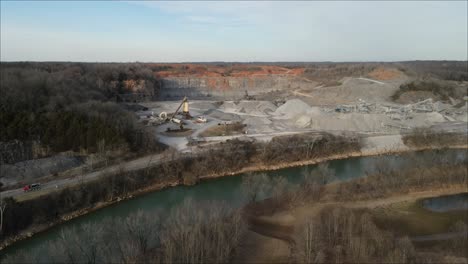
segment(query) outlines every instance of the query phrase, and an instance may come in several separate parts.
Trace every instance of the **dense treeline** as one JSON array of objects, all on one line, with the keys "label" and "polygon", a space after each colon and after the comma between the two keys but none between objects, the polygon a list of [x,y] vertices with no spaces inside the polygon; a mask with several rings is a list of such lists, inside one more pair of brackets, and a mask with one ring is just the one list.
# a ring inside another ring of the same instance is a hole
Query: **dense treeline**
[{"label": "dense treeline", "polygon": [[468,175],[466,167],[467,161],[466,159],[462,161],[456,161],[444,164],[440,164],[436,166],[424,167],[415,165],[415,168],[400,171],[392,169],[387,165],[385,170],[360,179],[340,184],[336,192],[335,196],[337,200],[344,201],[348,199],[367,199],[383,197],[392,193],[405,193],[415,189],[424,189],[439,188],[445,185],[455,185],[460,184],[464,185],[468,184]]},{"label": "dense treeline", "polygon": [[376,226],[370,214],[365,212],[344,208],[336,207],[323,209],[317,217],[308,219],[297,231],[295,237],[295,258],[298,263],[407,263],[413,263],[417,261],[417,256],[414,247],[408,237],[399,238],[395,237],[392,233],[381,230]]},{"label": "dense treeline", "polygon": [[123,131],[119,131],[113,125],[111,121],[72,111],[65,111],[63,112],[48,112],[47,114],[37,115],[33,113],[22,112],[16,113],[1,113],[1,120],[12,120],[6,123],[6,127],[2,130],[1,135],[3,139],[31,140],[36,134],[38,141],[50,147],[53,151],[58,152],[70,150],[78,151],[82,148],[94,152],[97,148],[99,140],[105,141],[109,145],[122,145],[126,142],[126,138],[133,131],[127,128]]},{"label": "dense treeline", "polygon": [[[298,263],[373,263],[377,262],[394,263],[447,263],[446,256],[452,254],[454,258],[467,256],[466,247],[468,242],[466,236],[458,236],[435,244],[433,253],[429,253],[423,248],[416,247],[408,237],[399,235],[390,230],[384,230],[376,220],[372,211],[364,209],[354,209],[326,205],[330,202],[348,202],[362,200],[370,201],[374,199],[417,190],[428,190],[443,186],[464,185],[468,184],[468,174],[466,168],[467,157],[451,156],[441,158],[434,151],[433,155],[426,155],[422,158],[415,155],[406,155],[409,164],[397,170],[392,168],[391,160],[377,164],[377,171],[364,177],[331,185],[326,185],[336,179],[335,173],[325,163],[318,166],[315,170],[302,172],[304,178],[299,186],[283,183],[284,177],[271,178],[263,174],[254,174],[243,178],[243,186],[249,202],[248,211],[254,226],[268,224],[255,217],[259,215],[270,215],[279,210],[286,210],[306,204],[316,203],[319,213],[306,219],[302,225],[294,228],[295,232],[291,237],[286,231],[276,231],[275,235],[283,235],[282,239],[290,242],[292,248],[291,257]],[[467,225],[466,220],[455,223],[449,231],[466,234]],[[265,197],[265,192],[269,198],[258,202],[257,197]],[[270,227],[280,230],[281,226]]]},{"label": "dense treeline", "polygon": [[366,176],[354,180],[341,182],[334,187],[330,193],[325,187],[325,185],[337,179],[334,171],[329,169],[326,164],[320,165],[317,170],[304,172],[304,182],[299,188],[295,190],[292,196],[288,198],[291,201],[313,200],[317,201],[326,196],[330,199],[341,201],[378,198],[397,193],[405,193],[412,190],[437,188],[446,185],[468,184],[468,172],[466,168],[468,156],[460,156],[456,153],[450,154],[445,154],[442,159],[436,150],[421,157],[415,153],[405,155],[406,165],[402,167],[396,168],[389,162],[381,162],[376,165],[375,171],[366,173]]},{"label": "dense treeline", "polygon": [[419,78],[435,78],[443,80],[458,81],[468,81],[468,61],[405,61],[403,62],[367,62],[363,63],[355,62],[342,63],[322,62],[313,63],[303,62],[280,63],[274,64],[291,68],[298,67],[305,67],[306,69],[304,76],[311,79],[321,81],[339,80],[340,79],[347,76],[362,76],[368,73],[378,67],[395,67],[409,75]]},{"label": "dense treeline", "polygon": [[183,204],[175,208],[168,214],[154,212],[146,213],[140,211],[123,219],[107,219],[99,223],[92,223],[83,225],[76,229],[67,230],[61,234],[58,240],[50,242],[32,251],[21,251],[16,254],[5,259],[3,263],[144,263],[226,263],[230,261],[247,229],[240,211],[231,209],[225,203],[196,203],[187,199]]},{"label": "dense treeline", "polygon": [[[377,166],[377,172],[364,178],[341,183],[327,191],[326,184],[336,179],[334,172],[325,164],[321,164],[316,170],[304,171],[304,181],[299,186],[290,184],[282,177],[269,177],[263,174],[244,176],[242,185],[247,202],[261,205],[247,211],[254,214],[273,213],[280,208],[286,208],[307,202],[325,199],[344,201],[374,198],[410,190],[438,187],[445,184],[466,184],[468,179],[465,166],[467,157],[446,157],[442,159],[435,153],[431,156],[425,155],[422,159],[415,155],[406,156],[410,161],[408,166],[399,171],[391,170],[391,163],[384,162]],[[145,230],[155,231],[147,226],[149,222],[157,230],[162,230],[160,235],[155,236],[150,240],[140,238],[153,233],[134,230],[140,237],[129,236],[125,228],[118,228],[120,225],[106,223],[101,226],[115,226],[118,230],[110,244],[99,243],[101,236],[85,245],[96,245],[94,252],[108,252],[109,247],[131,250],[124,254],[134,260],[157,262],[226,262],[232,254],[245,228],[240,215],[227,217],[228,221],[217,222],[218,216],[226,216],[224,209],[215,209],[209,206],[199,208],[190,204],[171,216],[165,225],[158,217],[150,217],[152,221],[147,221],[139,216],[128,221],[127,228],[135,221]],[[297,262],[371,262],[380,257],[392,262],[413,262],[421,259],[407,239],[396,239],[392,234],[378,229],[370,218],[360,213],[337,210],[331,210],[324,213],[318,221],[314,219],[309,229],[300,231],[296,237],[295,257]],[[4,218],[5,232],[19,231],[32,224],[45,223],[58,219],[61,214],[92,205],[101,200],[111,200],[153,182],[160,182],[170,179],[183,181],[185,176],[194,179],[202,170],[193,160],[168,157],[172,162],[139,172],[131,173],[121,172],[121,175],[110,175],[96,182],[88,183],[56,193],[52,193],[34,200],[19,202],[8,198]],[[56,252],[73,251],[75,257],[85,261],[90,254],[62,246],[57,242],[52,248]],[[214,149],[206,160],[216,160],[221,166],[228,154],[221,150]],[[30,260],[39,256],[28,252],[16,257],[10,261]],[[306,257],[301,239],[313,239],[309,245],[310,251]],[[63,241],[87,241],[70,233]],[[124,259],[114,255],[116,259],[111,262],[127,262],[131,259]],[[226,241],[226,247],[219,248],[215,241]],[[155,245],[161,245],[157,251],[149,250]],[[243,148],[231,148],[227,145],[228,151],[234,150],[239,151]],[[208,169],[220,169],[217,165],[212,165]],[[309,238],[304,238],[305,232],[311,232]],[[62,261],[64,254],[60,253],[58,260]],[[455,241],[460,248],[467,244],[465,240],[461,246]],[[261,202],[257,201],[266,197],[270,198]],[[191,169],[192,173],[181,173]],[[251,157],[258,158],[259,152]],[[174,168],[184,167],[174,172]],[[235,142],[236,147],[241,143]],[[238,166],[236,162],[231,164]]]},{"label": "dense treeline", "polygon": [[[138,212],[123,219],[107,219],[100,223],[87,224],[61,233],[59,238],[32,251],[21,251],[4,259],[5,263],[69,262],[74,263],[135,263],[139,262],[154,263],[229,263],[237,252],[246,231],[247,225],[240,211],[229,209],[225,204],[211,203],[196,204],[189,200],[167,214]],[[321,209],[318,214],[308,218],[292,233],[291,256],[296,263],[370,263],[378,262],[399,263],[439,263],[448,261],[444,256],[449,252],[455,256],[466,256],[467,237],[457,237],[444,242],[443,254],[429,254],[414,245],[408,237],[401,237],[390,231],[383,230],[377,225],[372,211],[363,209],[354,209],[332,206]],[[259,175],[252,175],[243,181],[244,186],[254,186],[258,190],[258,185],[252,183],[257,178],[261,178],[265,185],[277,186],[271,180]],[[317,177],[316,182],[322,182],[325,176],[333,172],[322,166],[321,172],[309,176]],[[466,233],[466,224],[458,221],[451,230]],[[349,202],[355,198],[347,198]]]},{"label": "dense treeline", "polygon": [[395,63],[401,66],[419,76],[424,77],[436,77],[444,80],[463,81],[468,81],[468,61],[408,61],[402,62]]},{"label": "dense treeline", "polygon": [[[22,111],[59,110],[71,105],[92,100],[100,101],[115,100],[116,94],[129,92],[139,88],[154,93],[158,83],[151,65],[141,64],[111,64],[77,63],[34,63],[1,63],[1,69],[2,111]],[[143,80],[145,86],[139,87],[130,81]]]},{"label": "dense treeline", "polygon": [[75,150],[82,149],[92,152],[96,151],[98,142],[103,142],[107,145],[129,147],[133,149],[156,146],[142,140],[142,130],[137,128],[135,122],[136,118],[121,105],[115,103],[120,98],[116,95],[135,92],[144,92],[152,96],[156,94],[158,82],[152,70],[160,70],[150,65],[136,64],[104,64],[82,63],[2,63],[0,71],[1,78],[0,115],[0,141],[9,141],[17,139],[24,141],[38,141],[55,151]]},{"label": "dense treeline", "polygon": [[[104,144],[105,149],[124,146],[130,147],[131,150],[136,150],[143,146],[153,150],[157,145],[154,138],[144,132],[142,128],[138,126],[133,115],[120,107],[116,104],[110,102],[102,103],[91,103],[93,102],[72,106],[68,110],[60,111],[46,112],[41,114],[37,114],[33,112],[0,112],[0,118],[3,127],[0,132],[0,136],[3,140],[14,139],[26,141],[35,140],[40,142],[48,147],[54,152],[58,152],[70,150],[77,151],[84,149],[90,152],[96,152],[100,144]],[[11,120],[8,122],[3,123],[3,120]]]},{"label": "dense treeline", "polygon": [[468,90],[465,88],[456,86],[455,84],[449,83],[445,83],[438,81],[433,80],[429,81],[415,81],[407,83],[400,85],[400,89],[393,95],[392,94],[392,99],[395,100],[399,99],[401,95],[407,92],[416,91],[426,91],[430,92],[442,100],[447,101],[451,98],[457,99],[462,98],[467,95]]},{"label": "dense treeline", "polygon": [[364,76],[382,64],[376,63],[316,63],[314,64],[305,64],[305,70],[303,76],[309,79],[316,81],[322,82],[328,85],[332,84],[337,81],[345,77],[357,77]]},{"label": "dense treeline", "polygon": [[[447,263],[451,262],[447,255],[455,256],[451,260],[466,256],[467,236],[462,236],[435,243],[435,249],[429,253],[427,249],[421,248],[414,244],[408,236],[399,236],[390,231],[384,230],[379,227],[371,210],[361,209],[353,209],[342,207],[331,206],[322,209],[318,215],[307,219],[296,231],[294,236],[293,257],[297,263]],[[467,226],[464,222],[457,222],[452,229],[466,234]]]},{"label": "dense treeline", "polygon": [[302,66],[306,68],[305,76],[312,78],[318,78],[320,79],[326,76],[328,80],[333,79],[339,79],[346,76],[355,76],[364,75],[376,68],[382,66],[396,67],[400,70],[412,76],[420,78],[435,78],[443,80],[458,81],[468,81],[468,61],[406,61],[402,62],[372,62],[360,63],[356,62],[342,63],[333,63],[329,62],[317,63],[283,63],[292,67]]},{"label": "dense treeline", "polygon": [[[273,140],[277,143],[258,143],[236,140],[225,143],[220,147],[211,149],[202,155],[192,156],[180,156],[168,154],[164,162],[151,168],[130,172],[121,171],[117,174],[105,176],[93,182],[83,183],[81,185],[44,195],[35,199],[18,202],[10,198],[6,200],[6,208],[3,218],[3,233],[4,237],[16,234],[34,224],[41,224],[56,221],[63,215],[81,209],[91,207],[100,201],[111,201],[121,196],[126,196],[132,192],[155,184],[179,182],[180,183],[191,184],[195,183],[203,176],[214,174],[230,173],[252,164],[265,164],[269,165],[279,162],[286,162],[304,160],[360,150],[360,144],[357,139],[350,142],[341,137],[332,135],[310,136],[308,141],[301,148],[298,139],[305,136],[297,136],[283,137]],[[312,144],[312,138],[316,139],[317,144]],[[287,142],[296,142],[292,145],[288,145]],[[308,155],[302,155],[307,152],[311,153]],[[270,159],[274,156],[274,160]]]},{"label": "dense treeline", "polygon": [[[306,202],[340,201],[341,202],[372,199],[379,198],[398,193],[405,193],[416,190],[428,190],[445,186],[464,185],[468,184],[468,173],[466,166],[468,157],[464,155],[460,156],[456,153],[445,153],[442,158],[436,150],[420,157],[415,153],[405,155],[406,164],[394,169],[394,165],[390,160],[378,162],[374,172],[368,172],[362,177],[329,185],[337,180],[335,171],[329,168],[327,163],[319,164],[315,170],[304,170],[302,174],[303,178],[300,185],[290,185],[281,177],[270,178],[263,174],[255,174],[244,178],[243,184],[248,201],[252,202],[251,206],[251,214],[270,214],[278,210],[283,210],[300,205]],[[265,193],[270,198],[256,203],[257,197],[265,197]]]},{"label": "dense treeline", "polygon": [[355,151],[360,151],[361,143],[359,138],[351,136],[338,136],[330,134],[311,134],[305,134],[289,136],[277,137],[274,138],[266,144],[264,144],[261,150],[261,157],[263,161],[278,162],[291,162],[310,159],[327,156],[335,154],[347,153]]},{"label": "dense treeline", "polygon": [[402,139],[405,145],[412,147],[429,147],[427,146],[436,147],[446,147],[460,145],[466,145],[468,142],[468,137],[464,134],[457,133],[439,132],[426,128],[422,127],[413,129],[410,133],[403,135]]}]

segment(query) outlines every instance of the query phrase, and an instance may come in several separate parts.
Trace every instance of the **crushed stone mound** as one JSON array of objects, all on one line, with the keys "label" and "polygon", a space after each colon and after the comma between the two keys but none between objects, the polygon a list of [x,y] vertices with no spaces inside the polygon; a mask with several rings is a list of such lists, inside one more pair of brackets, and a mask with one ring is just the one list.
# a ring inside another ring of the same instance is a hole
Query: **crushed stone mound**
[{"label": "crushed stone mound", "polygon": [[335,130],[358,131],[380,131],[384,129],[383,122],[389,122],[391,121],[389,117],[383,114],[363,114],[351,113],[349,114],[345,114],[337,115],[335,114],[318,116],[311,118],[311,124],[309,127],[314,129]]},{"label": "crushed stone mound", "polygon": [[240,109],[238,109],[236,104],[234,102],[230,101],[226,101],[218,108],[224,111],[232,112],[236,112]]},{"label": "crushed stone mound", "polygon": [[228,121],[238,121],[242,119],[237,115],[232,113],[226,113],[218,110],[212,109],[209,110],[204,112],[203,115],[210,116],[217,119]]},{"label": "crushed stone mound", "polygon": [[445,120],[445,118],[439,113],[436,112],[426,113],[426,121],[427,123],[431,123],[444,122]]},{"label": "crushed stone mound", "polygon": [[194,107],[192,108],[196,109],[210,109],[215,108],[215,104],[212,102],[196,101],[192,101],[188,103],[190,108]]},{"label": "crushed stone mound", "polygon": [[275,131],[272,127],[272,121],[267,118],[253,116],[253,117],[246,118],[243,122],[243,124],[247,125],[247,129],[246,130],[247,134],[263,133],[267,133]]},{"label": "crushed stone mound", "polygon": [[315,115],[320,114],[320,109],[316,107],[311,107],[306,103],[299,99],[292,99],[287,101],[286,102],[286,103],[277,108],[275,112],[273,114],[277,116],[285,119],[289,119],[300,118],[300,115],[305,115],[303,114],[311,115]]},{"label": "crushed stone mound", "polygon": [[299,99],[293,99],[286,101],[284,104],[277,108],[275,112],[275,114],[279,115],[292,116],[300,114],[305,113],[310,109],[310,106],[304,102]]},{"label": "crushed stone mound", "polygon": [[244,124],[252,126],[265,125],[270,125],[272,123],[269,119],[265,118],[255,117],[249,117],[244,120],[243,123]]},{"label": "crushed stone mound", "polygon": [[266,101],[257,102],[255,101],[241,101],[238,105],[238,107],[244,108],[245,112],[248,114],[256,114],[263,115],[268,114],[275,111],[277,108],[273,103]]},{"label": "crushed stone mound", "polygon": [[304,128],[305,128],[311,125],[311,117],[306,115],[301,115],[296,121],[295,123],[297,127]]},{"label": "crushed stone mound", "polygon": [[275,111],[276,107],[273,103],[266,101],[242,101],[236,104],[235,102],[230,101],[226,101],[218,108],[224,112],[233,113],[241,113],[249,115],[257,116],[264,116],[269,114]]}]

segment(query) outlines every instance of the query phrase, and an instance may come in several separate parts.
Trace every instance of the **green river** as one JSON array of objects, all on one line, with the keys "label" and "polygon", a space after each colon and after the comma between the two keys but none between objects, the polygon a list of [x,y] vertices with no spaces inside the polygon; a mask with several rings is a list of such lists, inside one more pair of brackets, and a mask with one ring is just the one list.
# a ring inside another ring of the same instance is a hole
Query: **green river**
[{"label": "green river", "polygon": [[[0,252],[0,256],[4,256],[12,254],[20,250],[34,250],[43,244],[56,239],[62,230],[69,229],[82,224],[92,222],[99,222],[106,218],[110,218],[125,217],[139,210],[150,211],[157,210],[161,210],[163,213],[180,204],[189,197],[195,201],[215,200],[219,201],[223,200],[234,207],[238,207],[242,206],[245,200],[241,190],[241,184],[243,175],[242,175],[230,176],[205,181],[193,186],[181,186],[169,188],[163,190],[150,193],[112,205],[51,228],[28,239],[16,243]],[[391,163],[392,168],[400,168],[412,166],[411,161],[405,158],[407,154],[400,155],[389,155],[366,157],[351,158],[331,161],[328,163],[330,168],[334,170],[338,181],[351,179],[364,176],[368,172],[372,173],[383,162],[387,162]],[[446,160],[450,161],[466,159],[467,155],[466,150],[441,150],[434,156],[431,151],[418,152],[416,155],[431,163],[442,160]],[[272,177],[279,176],[285,176],[290,184],[300,184],[302,180],[304,170],[314,170],[318,165],[309,165],[264,172]]]}]

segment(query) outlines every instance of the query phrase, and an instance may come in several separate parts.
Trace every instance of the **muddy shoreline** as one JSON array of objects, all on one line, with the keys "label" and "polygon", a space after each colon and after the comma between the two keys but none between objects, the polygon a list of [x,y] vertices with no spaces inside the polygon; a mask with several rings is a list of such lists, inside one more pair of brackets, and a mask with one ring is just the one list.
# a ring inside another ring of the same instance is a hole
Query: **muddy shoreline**
[{"label": "muddy shoreline", "polygon": [[[380,151],[358,151],[345,154],[333,155],[327,157],[295,162],[289,162],[272,165],[255,165],[246,167],[237,171],[228,173],[228,172],[203,176],[199,178],[199,182],[229,176],[235,176],[243,173],[252,172],[273,171],[286,168],[317,164],[327,161],[345,159],[355,157],[363,157],[396,154],[428,150],[453,149],[468,149],[468,145],[453,145],[455,146],[443,147],[435,147],[431,146],[425,147],[410,147],[406,148]],[[184,185],[184,183],[177,181],[160,183],[133,192],[125,196],[118,197],[112,201],[98,202],[95,206],[81,209],[65,215],[61,216],[60,219],[46,225],[45,224],[33,226],[25,230],[19,234],[5,239],[0,245],[0,251],[18,242],[29,238],[37,234],[44,232],[53,227],[87,214],[115,204],[119,202],[137,197],[149,193],[162,190],[168,188]]]}]

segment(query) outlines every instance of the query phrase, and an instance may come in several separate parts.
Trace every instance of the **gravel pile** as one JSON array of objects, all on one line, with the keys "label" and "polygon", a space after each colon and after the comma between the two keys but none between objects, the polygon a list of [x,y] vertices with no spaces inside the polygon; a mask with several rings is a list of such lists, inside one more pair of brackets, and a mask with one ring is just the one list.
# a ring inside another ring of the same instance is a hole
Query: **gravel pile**
[{"label": "gravel pile", "polygon": [[278,116],[281,116],[285,118],[292,118],[300,114],[304,114],[308,112],[311,109],[309,105],[302,101],[298,99],[287,100],[282,106],[278,107],[274,114]]},{"label": "gravel pile", "polygon": [[237,115],[233,113],[227,113],[217,110],[211,109],[203,113],[203,115],[218,119],[228,121],[238,121],[242,119]]},{"label": "gravel pile", "polygon": [[[402,129],[410,129],[416,127],[430,126],[432,124],[446,121],[443,115],[437,112],[421,113],[411,113],[409,119],[394,118],[391,114],[377,113],[362,113],[358,112],[346,113],[340,113],[333,111],[322,111],[317,107],[312,107],[298,99],[293,99],[288,101],[277,109],[274,113],[274,119],[283,120],[285,127],[306,128],[320,130],[361,131],[372,132],[397,132]],[[440,107],[444,107],[442,104]]]},{"label": "gravel pile", "polygon": [[272,113],[276,110],[276,106],[272,103],[267,101],[242,101],[237,103],[230,101],[226,101],[218,108],[224,112],[233,113],[237,113],[255,116],[264,116]]}]

